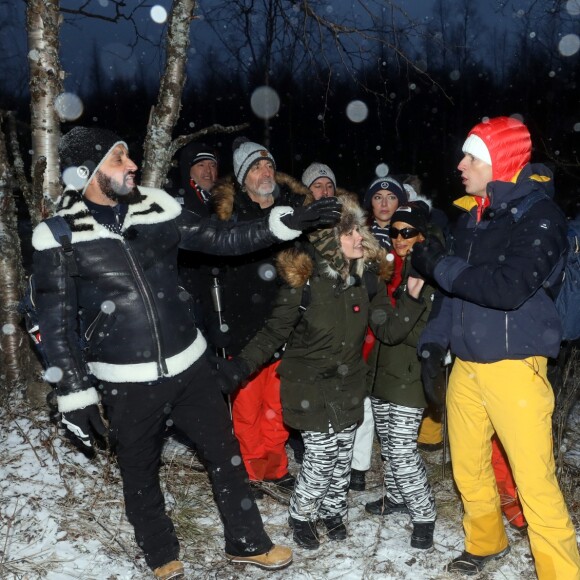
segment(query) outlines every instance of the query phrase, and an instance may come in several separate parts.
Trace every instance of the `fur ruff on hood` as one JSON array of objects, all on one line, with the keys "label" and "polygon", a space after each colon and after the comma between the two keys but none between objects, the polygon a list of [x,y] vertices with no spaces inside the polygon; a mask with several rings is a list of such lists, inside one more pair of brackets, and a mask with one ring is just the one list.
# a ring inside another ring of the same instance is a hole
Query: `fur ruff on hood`
[{"label": "fur ruff on hood", "polygon": [[[330,278],[341,279],[346,286],[351,275],[362,277],[365,270],[375,271],[381,280],[387,280],[391,278],[394,267],[393,260],[389,261],[385,250],[381,247],[369,228],[366,224],[366,215],[364,211],[350,194],[338,196],[342,204],[342,216],[340,221],[333,229],[319,230],[308,235],[310,242],[314,248],[323,258],[323,269],[322,274]],[[298,288],[304,285],[314,272],[314,261],[311,255],[306,250],[294,247],[280,252],[276,259],[278,272],[281,278],[291,287]],[[362,236],[363,257],[351,263],[342,252],[340,241],[340,236],[351,231],[357,226]]]},{"label": "fur ruff on hood", "polygon": [[[236,195],[242,195],[242,190],[232,175],[228,177],[218,180],[211,193],[211,203],[214,212],[220,220],[227,221],[232,217],[234,210],[234,199]],[[275,180],[278,187],[286,189],[291,193],[305,196],[304,205],[307,205],[313,201],[312,193],[300,182],[289,175],[281,172],[276,172],[275,176]]]}]

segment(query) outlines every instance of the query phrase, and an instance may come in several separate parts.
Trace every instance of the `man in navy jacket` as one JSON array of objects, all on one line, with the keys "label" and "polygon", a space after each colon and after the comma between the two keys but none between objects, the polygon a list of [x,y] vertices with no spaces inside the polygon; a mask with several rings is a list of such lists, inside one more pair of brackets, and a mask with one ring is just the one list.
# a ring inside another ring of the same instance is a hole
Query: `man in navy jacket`
[{"label": "man in navy jacket", "polygon": [[[553,201],[552,173],[544,166],[530,164],[531,140],[527,127],[515,118],[500,117],[485,120],[471,130],[462,148],[465,155],[458,166],[467,195],[455,203],[465,211],[452,235],[449,254],[434,240],[415,245],[412,262],[417,271],[433,278],[444,292],[418,344],[424,367],[424,385],[428,391],[430,379],[448,347],[456,357],[447,392],[448,428],[454,476],[464,504],[465,551],[447,566],[448,571],[470,575],[478,573],[488,560],[501,558],[509,551],[491,459],[491,438],[495,431],[509,459],[528,524],[528,532],[538,578],[580,578],[580,562],[574,529],[556,479],[552,445],[551,420],[555,399],[546,375],[547,358],[557,356],[561,339],[561,327],[550,289],[560,279],[567,245],[565,216]],[[533,194],[536,203],[523,204]]]}]

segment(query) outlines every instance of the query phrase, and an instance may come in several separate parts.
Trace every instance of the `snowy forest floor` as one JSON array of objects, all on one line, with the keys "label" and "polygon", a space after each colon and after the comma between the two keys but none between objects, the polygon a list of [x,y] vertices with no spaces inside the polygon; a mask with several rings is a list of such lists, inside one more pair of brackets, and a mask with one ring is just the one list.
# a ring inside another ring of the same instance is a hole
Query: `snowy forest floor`
[{"label": "snowy forest floor", "polygon": [[[8,580],[46,578],[51,580],[96,579],[118,580],[152,578],[124,514],[120,474],[114,459],[103,451],[90,461],[61,435],[44,411],[29,412],[20,398],[14,396],[9,410],[0,409],[0,484],[2,501],[0,515],[0,578]],[[377,444],[365,492],[349,492],[348,539],[343,542],[330,542],[323,536],[320,550],[304,551],[293,544],[287,521],[286,507],[267,497],[258,501],[266,527],[274,542],[289,545],[294,549],[294,562],[288,569],[270,573],[253,567],[230,564],[224,558],[222,528],[206,474],[192,452],[173,440],[165,449],[161,476],[167,504],[177,528],[187,577],[194,579],[262,579],[319,580],[438,579],[455,577],[444,571],[445,564],[463,549],[460,500],[454,487],[449,463],[443,475],[442,451],[424,454],[438,509],[434,548],[425,551],[412,549],[409,544],[412,527],[408,515],[400,514],[379,518],[365,514],[364,503],[382,496],[381,462]],[[568,452],[560,480],[576,529],[580,529],[580,490],[577,483],[580,470],[580,402],[571,414],[565,441]],[[533,578],[535,574],[527,537],[507,527],[512,550],[502,561],[489,564],[479,578],[498,579]],[[298,470],[289,450],[292,473]]]}]

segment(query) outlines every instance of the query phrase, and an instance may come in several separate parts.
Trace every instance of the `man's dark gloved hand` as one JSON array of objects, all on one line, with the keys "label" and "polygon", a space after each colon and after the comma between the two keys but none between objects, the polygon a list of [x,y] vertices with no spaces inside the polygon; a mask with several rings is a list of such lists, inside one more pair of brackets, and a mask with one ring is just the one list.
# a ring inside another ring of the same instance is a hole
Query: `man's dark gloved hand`
[{"label": "man's dark gloved hand", "polygon": [[438,409],[442,407],[445,403],[445,396],[444,389],[441,388],[441,381],[443,369],[443,364],[446,353],[446,349],[435,343],[427,343],[422,346],[420,353],[421,361],[421,377],[426,398],[429,404]]},{"label": "man's dark gloved hand", "polygon": [[434,236],[427,236],[426,240],[415,244],[412,249],[411,256],[411,261],[412,267],[424,277],[433,278],[434,272],[437,265],[446,255],[446,250],[444,246],[438,238]]},{"label": "man's dark gloved hand", "polygon": [[302,231],[311,229],[331,226],[335,224],[340,220],[341,214],[341,204],[336,197],[327,197],[315,201],[308,205],[295,208],[292,214],[288,214],[281,217],[282,223],[291,229]]},{"label": "man's dark gloved hand", "polygon": [[250,370],[245,360],[239,357],[235,357],[231,359],[227,359],[212,355],[209,356],[210,360],[215,366],[216,376],[216,380],[223,394],[228,395],[234,393],[240,385],[250,374]]},{"label": "man's dark gloved hand", "polygon": [[93,445],[95,433],[103,438],[106,435],[107,431],[100,414],[99,408],[95,403],[84,408],[65,412],[62,412],[61,423],[85,446],[90,449]]}]

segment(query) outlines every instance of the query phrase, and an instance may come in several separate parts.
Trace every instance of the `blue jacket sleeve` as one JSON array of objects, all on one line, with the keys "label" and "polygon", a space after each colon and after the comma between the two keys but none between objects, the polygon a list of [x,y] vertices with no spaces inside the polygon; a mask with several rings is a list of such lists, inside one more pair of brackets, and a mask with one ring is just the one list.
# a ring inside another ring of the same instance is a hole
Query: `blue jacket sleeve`
[{"label": "blue jacket sleeve", "polygon": [[538,203],[518,221],[514,223],[512,233],[504,251],[498,254],[490,253],[489,260],[482,264],[470,265],[467,261],[455,256],[444,257],[437,265],[434,276],[441,288],[454,296],[485,307],[501,310],[513,310],[518,308],[552,277],[555,269],[563,267],[562,256],[566,250],[565,221],[554,211],[547,211],[547,204]]}]

